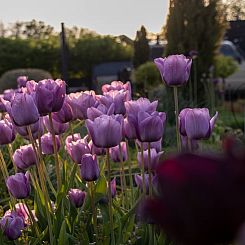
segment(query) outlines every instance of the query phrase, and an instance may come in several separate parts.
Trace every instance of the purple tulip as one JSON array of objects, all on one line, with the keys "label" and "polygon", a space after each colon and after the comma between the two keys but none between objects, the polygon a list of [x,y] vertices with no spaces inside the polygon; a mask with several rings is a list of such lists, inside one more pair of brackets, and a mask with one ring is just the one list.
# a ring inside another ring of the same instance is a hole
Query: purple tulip
[{"label": "purple tulip", "polygon": [[43,116],[49,114],[47,113],[55,112],[59,111],[62,107],[65,97],[66,91],[66,87],[65,82],[59,79],[55,80],[50,79],[47,79],[39,81],[36,87],[35,96],[36,103],[39,113]]},{"label": "purple tulip", "polygon": [[66,139],[66,149],[68,153],[72,159],[75,163],[80,164],[83,156],[84,154],[88,154],[91,153],[87,140],[87,136],[82,139],[81,139],[79,134],[75,134],[73,137],[74,137],[74,139],[73,141],[72,136],[68,136]]},{"label": "purple tulip", "polygon": [[120,143],[121,147],[121,154],[120,151],[119,145],[114,147],[110,148],[110,156],[112,160],[112,161],[117,162],[121,162],[121,156],[120,156],[122,153],[122,162],[127,161],[128,157],[127,152],[127,147],[126,142],[122,142]]},{"label": "purple tulip", "polygon": [[110,104],[110,106],[108,107],[100,103],[95,106],[97,107],[91,107],[87,109],[87,115],[88,119],[92,120],[92,121],[96,118],[102,115],[110,115],[114,114],[115,110],[115,106],[114,103]]},{"label": "purple tulip", "polygon": [[85,153],[82,157],[81,163],[80,166],[80,174],[83,180],[88,181],[93,181],[97,180],[100,174],[99,165],[98,167],[97,159],[96,155],[86,154]]},{"label": "purple tulip", "polygon": [[[153,148],[151,148],[150,151],[150,162],[149,164],[148,150],[147,150],[143,152],[144,168],[146,170],[150,169],[149,168],[149,166],[151,170],[154,170],[157,166],[160,158],[163,153],[164,152],[158,152]],[[137,160],[140,167],[142,166],[142,157],[141,152],[138,152],[137,156]]]},{"label": "purple tulip", "polygon": [[54,120],[60,123],[65,123],[69,122],[73,120],[73,115],[71,106],[68,104],[67,99],[67,95],[64,101],[63,105],[60,111],[56,112],[53,113],[52,116]]},{"label": "purple tulip", "polygon": [[28,80],[28,77],[26,76],[19,76],[17,79],[18,87],[21,88],[22,87],[26,87],[26,84]]},{"label": "purple tulip", "polygon": [[188,80],[189,79],[192,62],[191,58],[187,58],[183,55],[171,55],[166,58],[158,58],[154,60],[155,63],[160,72],[162,78],[165,83],[169,86],[179,86],[185,84]]},{"label": "purple tulip", "polygon": [[30,167],[31,166],[35,165],[37,162],[36,158],[35,153],[31,144],[28,145],[20,146],[20,148],[15,151],[13,155],[13,161],[16,166],[20,169],[26,169]]},{"label": "purple tulip", "polygon": [[[43,120],[44,119],[40,117],[38,122],[37,122],[33,124],[29,125],[31,129],[33,139],[37,139],[38,138],[38,134],[43,135],[44,131]],[[18,133],[24,138],[29,140],[29,135],[28,131],[27,126],[25,126],[19,127],[15,125],[15,129],[17,133]]]},{"label": "purple tulip", "polygon": [[105,155],[106,153],[106,152],[105,148],[101,148],[97,147],[93,144],[92,139],[89,143],[89,147],[92,154],[96,154],[97,156],[101,155]]},{"label": "purple tulip", "polygon": [[158,101],[155,101],[151,103],[147,98],[139,98],[138,100],[134,101],[129,101],[125,102],[126,113],[127,115],[127,120],[128,122],[130,127],[134,127],[134,129],[135,130],[131,129],[132,134],[134,131],[137,132],[138,118],[138,113],[141,112],[146,112],[150,114],[156,111],[157,105],[158,105]]},{"label": "purple tulip", "polygon": [[[138,187],[142,192],[143,190],[143,179],[141,175],[135,174],[134,178],[135,180],[135,182]],[[144,174],[145,180],[146,193],[149,193],[149,174]]]},{"label": "purple tulip", "polygon": [[[52,134],[51,133],[48,133],[44,134],[41,138],[41,146],[43,154],[50,155],[54,154],[54,146],[52,138]],[[57,151],[59,151],[61,144],[60,145],[60,140],[58,135],[55,135],[56,141],[56,145]]]},{"label": "purple tulip", "polygon": [[128,139],[135,139],[137,138],[136,131],[136,130],[133,124],[129,122],[127,118],[124,119],[123,129],[123,133],[124,137],[126,137]]},{"label": "purple tulip", "polygon": [[38,83],[33,80],[29,80],[31,81],[27,81],[26,85],[27,93],[33,95],[35,98],[35,94]]},{"label": "purple tulip", "polygon": [[[28,208],[24,203],[16,203],[14,209],[10,210],[12,209],[7,210],[4,215],[5,216],[13,215],[18,216],[22,218],[24,222],[25,227],[26,226],[31,224],[30,215]],[[33,210],[31,211],[33,216],[36,221],[38,220],[35,214],[35,210]]]},{"label": "purple tulip", "polygon": [[111,195],[113,199],[116,195],[116,178],[117,177],[113,178],[114,179],[110,181]]},{"label": "purple tulip", "polygon": [[166,114],[162,112],[158,113],[159,112],[154,112],[151,114],[144,112],[140,111],[138,114],[138,124],[136,130],[137,134],[137,138],[142,142],[153,142],[157,141],[161,139],[163,135],[164,126],[166,119]]},{"label": "purple tulip", "polygon": [[[155,152],[160,152],[162,148],[162,139],[159,140],[155,142],[151,142],[150,144],[150,148],[153,148],[157,151]],[[145,143],[138,141],[140,140],[136,140],[136,143],[139,149],[140,147],[141,149],[141,145],[143,145],[143,150],[145,150],[143,151],[148,150],[148,142],[143,142]]]},{"label": "purple tulip", "polygon": [[6,215],[1,219],[0,224],[2,230],[5,236],[10,240],[15,240],[20,237],[24,228],[24,222],[22,218],[16,215],[12,214],[7,214],[9,215]]},{"label": "purple tulip", "polygon": [[106,84],[102,86],[102,92],[105,93],[110,92],[108,91],[113,91],[117,90],[118,91],[122,91],[120,90],[127,92],[127,100],[131,100],[131,85],[129,81],[124,84],[120,81],[114,81],[112,82],[110,83],[112,84]]},{"label": "purple tulip", "polygon": [[11,176],[7,178],[6,183],[7,187],[9,191],[13,196],[14,197],[18,199],[23,199],[29,196],[30,192],[29,173],[27,172],[26,174],[20,173],[16,173],[15,175],[11,175]]},{"label": "purple tulip", "polygon": [[0,145],[5,145],[13,142],[15,138],[15,132],[14,127],[8,115],[7,114],[3,120],[0,120]]},{"label": "purple tulip", "polygon": [[[59,123],[58,121],[54,120],[54,117],[52,113],[52,119],[54,131],[55,135],[59,135],[65,133],[66,131],[69,127],[69,123]],[[52,133],[51,127],[50,123],[49,118],[50,117],[46,116],[44,117],[43,118],[43,122],[48,132]]]},{"label": "purple tulip", "polygon": [[127,92],[114,90],[115,91],[110,91],[106,93],[103,94],[105,95],[100,97],[100,102],[106,106],[107,108],[111,107],[109,106],[114,103],[115,107],[115,109],[114,113],[117,114],[122,114],[124,115],[126,111],[124,103],[125,102],[127,101]]},{"label": "purple tulip", "polygon": [[102,115],[94,120],[95,121],[92,121],[88,119],[86,121],[86,125],[93,142],[94,145],[101,148],[108,148],[113,147],[118,145],[122,139],[123,117],[120,115],[115,115],[110,116],[106,115]]},{"label": "purple tulip", "polygon": [[67,101],[70,105],[72,109],[74,119],[78,119],[83,120],[88,118],[87,115],[87,109],[96,105],[97,102],[95,92],[93,91],[84,91],[86,92],[82,92],[72,93],[68,95]]},{"label": "purple tulip", "polygon": [[37,108],[31,95],[30,95],[26,93],[16,93],[13,98],[11,102],[5,101],[3,101],[5,105],[6,109],[10,116],[13,122],[16,126],[27,126],[37,122],[39,119],[39,114]]},{"label": "purple tulip", "polygon": [[186,136],[190,139],[196,140],[209,138],[213,130],[216,121],[218,116],[218,112],[217,111],[213,118],[211,118],[209,114],[209,110],[206,108],[196,108],[192,109],[188,108],[186,108],[181,111],[179,115],[180,127],[180,133],[182,136]]},{"label": "purple tulip", "polygon": [[8,90],[4,90],[3,95],[3,99],[9,101],[10,103],[15,93],[15,90],[13,89],[6,89]]},{"label": "purple tulip", "polygon": [[83,204],[85,200],[86,194],[86,192],[82,191],[79,189],[70,189],[68,193],[68,198],[73,205],[77,208],[82,207]]}]

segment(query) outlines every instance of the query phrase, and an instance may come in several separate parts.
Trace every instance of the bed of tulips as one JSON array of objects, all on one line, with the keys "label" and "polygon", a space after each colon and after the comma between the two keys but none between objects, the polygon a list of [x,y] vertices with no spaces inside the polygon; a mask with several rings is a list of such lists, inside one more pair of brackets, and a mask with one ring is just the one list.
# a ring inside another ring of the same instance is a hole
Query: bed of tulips
[{"label": "bed of tulips", "polygon": [[[1,97],[0,108],[3,112],[0,124],[0,163],[2,176],[7,188],[9,195],[4,204],[4,212],[0,222],[1,232],[0,239],[2,244],[106,244],[170,244],[164,234],[149,221],[145,225],[142,221],[143,212],[140,211],[139,204],[144,197],[153,197],[157,192],[157,185],[156,170],[160,161],[164,156],[162,149],[162,140],[167,117],[165,113],[157,111],[158,101],[151,102],[146,98],[132,99],[130,82],[124,83],[117,81],[102,86],[102,92],[100,96],[93,91],[89,91],[66,94],[66,85],[64,81],[47,79],[38,82],[30,81],[25,77],[18,77],[19,88],[14,91],[6,91]],[[210,138],[218,113],[212,119],[207,108],[184,108],[179,114],[177,89],[188,81],[191,67],[191,60],[181,55],[174,55],[164,59],[161,58],[154,60],[166,85],[173,87],[176,118],[177,151],[196,151],[198,147],[198,140]],[[22,143],[17,148],[13,147],[15,139]]]}]

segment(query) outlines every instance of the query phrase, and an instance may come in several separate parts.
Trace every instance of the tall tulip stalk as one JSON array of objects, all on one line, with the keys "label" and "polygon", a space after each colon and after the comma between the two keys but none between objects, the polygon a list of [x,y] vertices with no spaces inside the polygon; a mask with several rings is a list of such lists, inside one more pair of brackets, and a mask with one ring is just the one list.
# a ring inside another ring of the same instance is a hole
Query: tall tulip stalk
[{"label": "tall tulip stalk", "polygon": [[178,117],[179,113],[178,94],[178,87],[186,84],[189,78],[191,69],[192,61],[192,59],[188,58],[187,58],[183,55],[171,55],[166,58],[158,58],[154,60],[155,63],[160,72],[162,79],[165,83],[168,86],[173,87],[174,95],[175,113],[176,125],[176,129],[177,145],[178,151],[181,151],[181,141],[179,131],[179,122]]}]

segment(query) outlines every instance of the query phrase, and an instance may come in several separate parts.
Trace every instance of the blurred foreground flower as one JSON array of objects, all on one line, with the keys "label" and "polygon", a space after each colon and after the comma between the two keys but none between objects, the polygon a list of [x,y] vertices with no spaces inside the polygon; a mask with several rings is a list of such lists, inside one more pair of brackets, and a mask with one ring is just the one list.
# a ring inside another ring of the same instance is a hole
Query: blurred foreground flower
[{"label": "blurred foreground flower", "polygon": [[229,244],[234,240],[239,228],[245,221],[245,158],[245,153],[235,159],[233,156],[217,156],[186,154],[182,154],[164,161],[156,170],[159,195],[152,199],[146,200],[143,204],[140,211],[140,215],[146,222],[153,221],[161,226],[166,234],[172,239],[181,244],[188,245],[200,245]]}]

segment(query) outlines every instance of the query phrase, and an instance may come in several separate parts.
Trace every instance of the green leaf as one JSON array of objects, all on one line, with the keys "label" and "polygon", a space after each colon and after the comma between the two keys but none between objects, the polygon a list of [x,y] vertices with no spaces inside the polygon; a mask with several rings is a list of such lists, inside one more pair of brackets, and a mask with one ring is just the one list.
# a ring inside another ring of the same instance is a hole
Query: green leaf
[{"label": "green leaf", "polygon": [[68,239],[66,231],[66,221],[64,220],[61,227],[58,241],[58,245],[67,245],[68,243]]}]

